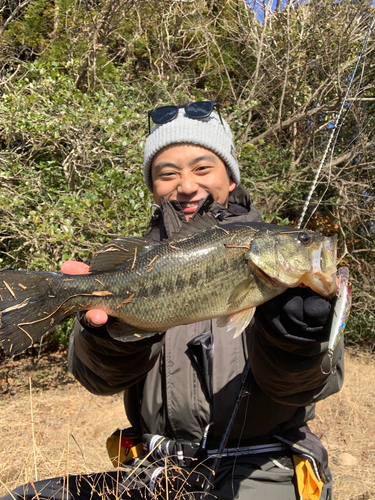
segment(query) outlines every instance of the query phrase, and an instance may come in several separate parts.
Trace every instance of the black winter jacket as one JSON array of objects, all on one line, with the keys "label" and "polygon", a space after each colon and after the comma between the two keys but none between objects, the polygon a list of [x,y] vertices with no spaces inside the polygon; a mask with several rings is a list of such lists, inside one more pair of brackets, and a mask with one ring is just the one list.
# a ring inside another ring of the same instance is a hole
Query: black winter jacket
[{"label": "black winter jacket", "polygon": [[[306,287],[289,290],[258,308],[250,325],[238,338],[232,339],[224,329],[217,326],[216,320],[176,327],[147,339],[129,343],[117,341],[111,338],[104,327],[99,329],[75,327],[73,346],[70,353],[71,372],[92,393],[106,395],[125,390],[125,408],[131,425],[141,434],[149,433],[163,435],[174,439],[199,440],[210,423],[209,440],[212,444],[219,442],[230,417],[242,381],[246,358],[250,361],[251,371],[247,397],[242,402],[229,440],[236,445],[274,436],[291,443],[309,443],[310,448],[322,446],[316,438],[312,445],[306,422],[314,417],[314,403],[340,390],[343,380],[343,343],[339,344],[334,355],[335,370],[327,376],[321,368],[327,349],[332,304]],[[222,206],[209,197],[201,202],[197,213],[211,212],[222,223],[238,221],[261,221],[261,215],[251,206],[249,194],[240,185],[230,195],[228,209]],[[179,202],[164,202],[153,216],[146,237],[160,240],[178,230],[184,217]]]}]

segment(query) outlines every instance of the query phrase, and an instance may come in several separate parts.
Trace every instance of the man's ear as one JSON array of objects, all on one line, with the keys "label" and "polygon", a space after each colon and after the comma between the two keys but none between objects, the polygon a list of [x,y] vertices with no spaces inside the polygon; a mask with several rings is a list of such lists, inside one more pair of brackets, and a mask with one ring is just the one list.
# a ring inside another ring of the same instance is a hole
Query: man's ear
[{"label": "man's ear", "polygon": [[236,185],[236,183],[231,179],[230,178],[229,191],[230,192],[231,192],[235,189]]}]

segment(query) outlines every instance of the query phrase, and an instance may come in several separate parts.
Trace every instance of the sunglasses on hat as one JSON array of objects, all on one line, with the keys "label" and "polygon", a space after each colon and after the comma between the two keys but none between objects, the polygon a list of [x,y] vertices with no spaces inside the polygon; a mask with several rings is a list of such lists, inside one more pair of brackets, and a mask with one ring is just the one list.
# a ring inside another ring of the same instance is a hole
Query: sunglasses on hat
[{"label": "sunglasses on hat", "polygon": [[183,108],[188,117],[194,119],[203,119],[209,116],[213,111],[216,108],[221,124],[224,126],[220,113],[218,103],[214,101],[200,101],[184,105],[173,105],[158,107],[148,112],[148,119],[149,135],[151,132],[151,118],[155,124],[164,124],[171,121],[177,117],[179,109]]}]

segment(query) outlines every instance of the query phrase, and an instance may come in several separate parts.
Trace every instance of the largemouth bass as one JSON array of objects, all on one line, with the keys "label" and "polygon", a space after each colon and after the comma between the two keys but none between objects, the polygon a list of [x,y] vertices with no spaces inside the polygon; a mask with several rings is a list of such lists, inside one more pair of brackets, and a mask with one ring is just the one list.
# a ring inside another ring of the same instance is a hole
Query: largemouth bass
[{"label": "largemouth bass", "polygon": [[332,297],[336,290],[336,240],[310,231],[261,223],[233,223],[220,226],[212,216],[206,215],[185,223],[184,228],[170,239],[158,242],[132,237],[119,238],[106,244],[94,257],[88,275],[69,275],[52,272],[20,271],[0,270],[0,339],[6,352],[13,355],[20,353],[50,331],[66,317],[76,312],[96,308],[102,309],[111,317],[106,327],[112,337],[125,341],[137,340],[182,324],[189,324],[207,319],[220,318],[220,324],[232,329],[235,335],[240,334],[249,323],[257,306],[280,294],[289,287],[306,285],[325,297]]}]

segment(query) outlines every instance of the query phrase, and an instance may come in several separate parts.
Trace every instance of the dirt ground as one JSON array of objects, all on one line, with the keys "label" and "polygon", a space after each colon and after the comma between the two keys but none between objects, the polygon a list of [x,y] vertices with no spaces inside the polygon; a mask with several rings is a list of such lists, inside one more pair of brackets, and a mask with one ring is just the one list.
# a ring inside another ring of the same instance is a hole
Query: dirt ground
[{"label": "dirt ground", "polygon": [[[2,445],[0,452],[0,496],[18,485],[28,481],[66,474],[75,474],[112,469],[105,447],[106,438],[117,428],[126,427],[127,423],[123,408],[121,395],[110,397],[93,396],[75,381],[66,368],[66,352],[58,352],[43,357],[37,365],[27,358],[0,366],[0,441]],[[343,390],[317,406],[317,418],[310,424],[313,430],[328,448],[331,468],[335,479],[334,500],[374,500],[375,495],[375,360],[373,356],[348,351],[346,357],[346,380]]]}]

